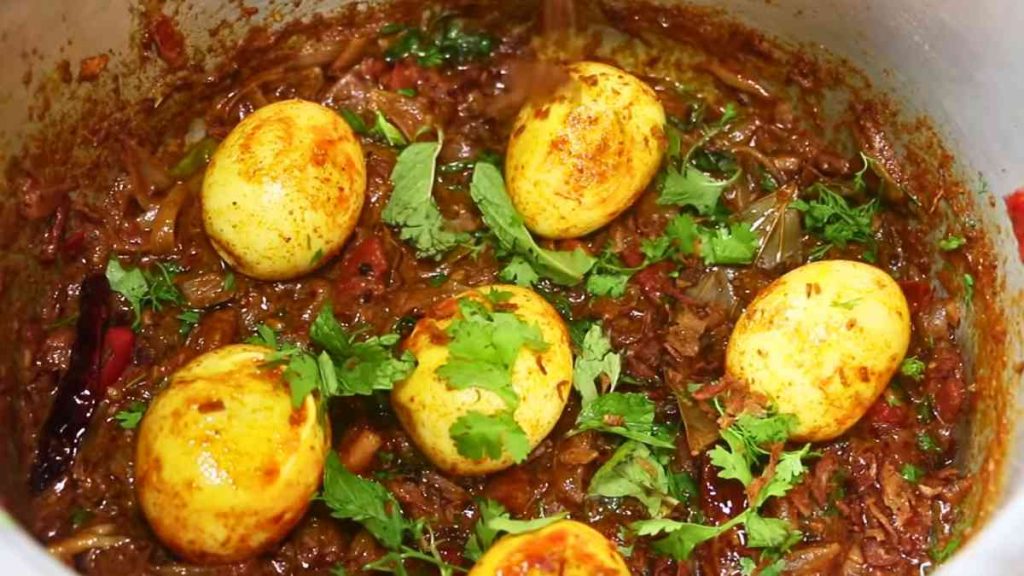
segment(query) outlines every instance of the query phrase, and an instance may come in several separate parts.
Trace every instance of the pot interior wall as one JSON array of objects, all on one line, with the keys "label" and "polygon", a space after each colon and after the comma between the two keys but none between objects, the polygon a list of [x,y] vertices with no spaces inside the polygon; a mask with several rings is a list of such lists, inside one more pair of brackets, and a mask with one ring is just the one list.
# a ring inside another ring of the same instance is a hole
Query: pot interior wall
[{"label": "pot interior wall", "polygon": [[[999,0],[906,0],[896,3],[866,3],[855,0],[698,0],[702,4],[722,9],[759,29],[789,41],[819,45],[854,63],[871,77],[876,87],[893,94],[909,116],[927,115],[960,162],[960,173],[974,185],[976,223],[989,232],[1001,272],[997,308],[1006,311],[1005,335],[980,332],[983,310],[963,325],[973,352],[976,379],[1000,383],[979,396],[974,438],[965,466],[975,469],[1000,466],[999,450],[991,451],[992,440],[1015,412],[1024,344],[1024,272],[1001,197],[1024,184],[1024,107],[1019,105],[1024,92],[1024,39],[1018,31],[1024,19],[1024,4]],[[137,57],[142,41],[137,32],[138,9],[128,0],[84,0],[55,6],[29,2],[7,2],[0,5],[0,50],[9,57],[0,73],[0,163],[17,150],[26,136],[42,127],[56,127],[79,116],[83,107],[101,114],[115,87],[127,99],[155,96],[164,80],[156,63],[138,70]],[[194,50],[213,53],[234,43],[250,26],[264,24],[271,27],[338,6],[342,1],[246,2],[259,10],[248,18],[239,18],[237,3],[198,0],[164,8],[177,16]],[[1021,485],[1024,445],[1018,441],[1011,446],[1003,510],[947,568],[951,574],[971,564],[970,572],[1015,573],[1011,561],[1024,555],[1001,544],[1024,529],[1024,496]],[[110,55],[109,72],[94,82],[63,82],[57,63],[66,59],[74,76],[80,59],[99,54]],[[44,573],[56,566],[25,547],[16,556]],[[14,567],[15,557],[0,541],[0,564]],[[999,490],[997,481],[990,491],[978,490],[977,497],[993,502]],[[0,437],[9,422],[6,410],[0,410]],[[212,23],[223,22],[215,36],[207,33]],[[0,442],[0,461],[12,457]]]}]

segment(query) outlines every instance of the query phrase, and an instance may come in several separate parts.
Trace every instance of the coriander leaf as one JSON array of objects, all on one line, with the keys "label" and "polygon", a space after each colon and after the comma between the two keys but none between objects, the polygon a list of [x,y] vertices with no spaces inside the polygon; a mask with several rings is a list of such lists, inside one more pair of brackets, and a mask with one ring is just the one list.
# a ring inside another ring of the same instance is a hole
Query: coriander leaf
[{"label": "coriander leaf", "polygon": [[959,547],[961,543],[961,536],[955,536],[940,547],[932,548],[929,552],[929,554],[934,561],[938,563],[942,563],[948,560]]},{"label": "coriander leaf", "polygon": [[[453,389],[474,387],[490,391],[501,397],[511,411],[519,405],[519,399],[514,389],[511,374],[512,368],[523,347],[536,351],[545,350],[547,346],[538,327],[525,322],[513,313],[501,311],[493,312],[480,302],[469,298],[463,298],[458,301],[459,316],[448,325],[446,332],[450,338],[448,345],[449,356],[445,364],[437,368],[437,374],[446,380]],[[485,295],[492,305],[501,303],[511,295],[498,291],[492,291]]]},{"label": "coriander leaf", "polygon": [[377,136],[383,139],[389,146],[396,147],[406,146],[408,142],[402,132],[384,116],[380,111],[375,112],[375,122],[373,127],[369,132],[370,135]]},{"label": "coriander leaf", "polygon": [[917,381],[923,379],[926,368],[926,364],[915,356],[911,356],[904,359],[901,363],[899,370],[901,375],[905,376]]},{"label": "coriander leaf", "polygon": [[369,128],[363,119],[354,111],[348,108],[341,108],[338,112],[356,134],[363,135],[367,135],[369,132]]},{"label": "coriander leaf", "polygon": [[678,503],[669,494],[669,480],[664,468],[655,458],[648,447],[636,441],[627,441],[620,446],[608,461],[603,464],[592,477],[588,490],[588,495],[615,498],[632,497],[644,504],[650,516],[658,518]]},{"label": "coriander leaf", "polygon": [[908,463],[903,465],[900,472],[901,476],[908,482],[912,484],[918,484],[924,475],[924,471],[918,467]]},{"label": "coriander leaf", "polygon": [[135,326],[137,328],[141,314],[141,301],[148,291],[148,284],[145,277],[139,268],[129,270],[122,267],[118,260],[111,258],[108,263],[106,270],[106,276],[113,290],[125,298],[131,305],[135,314]]},{"label": "coriander leaf", "polygon": [[600,396],[583,407],[578,417],[574,433],[590,430],[596,430],[617,435],[656,447],[671,448],[675,446],[671,436],[666,434],[662,429],[654,424],[654,403],[643,394],[611,392]]},{"label": "coriander leaf", "polygon": [[749,223],[732,223],[727,227],[721,227],[701,233],[701,254],[706,265],[719,264],[733,265],[738,264],[751,264],[756,256],[759,245],[758,237],[752,230]]},{"label": "coriander leaf", "polygon": [[973,303],[975,287],[975,279],[972,274],[968,273],[963,273],[964,299],[968,304]]},{"label": "coriander leaf", "polygon": [[555,515],[527,520],[517,520],[504,516],[493,519],[490,523],[490,527],[499,531],[515,535],[539,530],[567,517],[567,512],[562,512]]},{"label": "coriander leaf", "polygon": [[441,146],[440,142],[411,144],[401,152],[391,174],[391,180],[394,186],[392,194],[381,214],[381,219],[387,224],[398,227],[400,238],[413,244],[421,257],[435,257],[468,240],[468,235],[451,231],[448,227],[432,196],[435,173],[436,159]]},{"label": "coriander leaf", "polygon": [[191,145],[184,155],[167,173],[175,180],[185,180],[198,172],[207,165],[214,152],[216,151],[218,144],[217,140],[209,137],[206,137]]},{"label": "coriander leaf", "polygon": [[527,260],[520,256],[513,256],[499,274],[499,278],[504,281],[513,283],[520,286],[528,287],[533,285],[541,278]]},{"label": "coriander leaf", "polygon": [[147,404],[137,401],[133,401],[128,408],[120,411],[115,414],[114,418],[123,429],[133,429],[137,428],[147,408]]},{"label": "coriander leaf", "polygon": [[739,516],[722,525],[718,526],[711,526],[667,520],[648,520],[636,522],[632,524],[633,529],[641,536],[668,532],[667,536],[653,542],[653,550],[677,560],[688,560],[696,546],[708,540],[715,538],[738,523],[743,516]]},{"label": "coriander leaf", "polygon": [[478,162],[475,166],[470,187],[471,196],[481,212],[484,221],[496,237],[503,250],[520,255],[530,263],[537,274],[563,285],[577,285],[594,265],[595,259],[578,248],[572,252],[547,250],[540,247],[529,233],[507,194],[500,170],[490,163]]},{"label": "coriander leaf", "polygon": [[600,324],[595,323],[590,325],[583,338],[580,347],[580,351],[576,358],[573,373],[573,384],[581,396],[583,406],[586,406],[598,398],[598,390],[595,381],[603,374],[608,378],[608,390],[613,392],[618,380],[621,369],[621,356],[617,353],[613,352],[610,340],[604,333]]},{"label": "coriander leaf", "polygon": [[675,249],[686,255],[694,254],[696,249],[696,242],[701,237],[702,229],[690,215],[683,214],[676,217],[666,226],[665,235]]},{"label": "coriander leaf", "polygon": [[407,377],[415,367],[415,360],[408,351],[397,359],[392,351],[399,339],[396,334],[369,337],[357,342],[354,335],[347,333],[337,320],[330,305],[326,304],[320,310],[310,328],[310,339],[326,352],[333,363],[333,369],[330,373],[333,383],[325,382],[324,396],[369,395],[378,390],[390,390],[395,383]]},{"label": "coriander leaf", "polygon": [[299,409],[304,403],[306,396],[321,388],[320,369],[316,359],[308,353],[300,352],[291,356],[284,373],[284,378],[289,384],[293,409]]},{"label": "coriander leaf", "polygon": [[751,509],[745,516],[744,525],[747,536],[747,546],[754,548],[766,548],[787,549],[802,538],[800,532],[794,529],[788,521],[777,518],[767,518],[761,516]]},{"label": "coriander leaf", "polygon": [[741,172],[737,169],[731,177],[726,180],[717,180],[691,165],[684,167],[681,171],[671,167],[667,168],[657,203],[661,205],[692,206],[702,215],[708,215],[714,212],[718,204],[722,192],[737,181]]},{"label": "coriander leaf", "polygon": [[741,576],[753,576],[757,566],[756,562],[752,559],[748,557],[740,557]]},{"label": "coriander leaf", "polygon": [[875,242],[872,226],[872,221],[879,207],[877,199],[858,207],[851,207],[846,200],[823,184],[817,183],[807,190],[818,195],[816,199],[809,201],[798,199],[791,202],[789,206],[804,213],[804,224],[807,230],[820,236],[826,242],[812,255],[818,258],[823,257],[833,245],[844,249],[849,243],[866,244],[872,252],[874,248]]},{"label": "coriander leaf", "polygon": [[386,549],[397,549],[401,544],[404,532],[412,526],[404,517],[396,499],[385,487],[374,481],[361,478],[346,469],[335,452],[330,451],[325,462],[323,489],[320,499],[328,506],[333,517],[340,519],[353,520],[363,525]]},{"label": "coriander leaf", "polygon": [[522,462],[528,455],[530,450],[528,437],[509,411],[487,414],[476,411],[470,411],[458,418],[449,431],[460,455],[476,460],[485,458],[500,459],[503,453],[508,453],[516,463]]},{"label": "coriander leaf", "polygon": [[619,298],[625,294],[628,283],[631,277],[631,273],[615,272],[593,272],[587,276],[585,287],[587,291],[594,296],[607,296],[615,298]]},{"label": "coriander leaf", "polygon": [[180,322],[179,333],[182,336],[187,336],[198,323],[201,317],[201,311],[199,310],[192,309],[181,312],[177,317]]},{"label": "coriander leaf", "polygon": [[418,64],[425,67],[436,67],[446,63],[453,64],[462,64],[489,56],[494,49],[495,40],[486,34],[468,32],[463,30],[461,21],[451,18],[442,18],[439,24],[426,31],[407,27],[385,51],[385,59],[390,63],[407,58],[415,58]]},{"label": "coriander leaf", "polygon": [[508,516],[507,510],[499,502],[486,498],[478,500],[480,514],[466,543],[464,550],[464,556],[475,563],[495,541],[499,533],[498,529],[491,527],[489,523],[500,516]]},{"label": "coriander leaf", "polygon": [[940,249],[947,252],[956,250],[965,245],[967,241],[964,237],[957,235],[948,235],[948,236],[940,240],[938,244]]},{"label": "coriander leaf", "polygon": [[154,264],[155,271],[147,271],[140,268],[126,269],[114,258],[110,258],[106,268],[106,276],[113,290],[125,298],[133,308],[135,318],[132,329],[139,329],[143,309],[148,308],[158,311],[168,304],[179,305],[184,304],[184,298],[173,282],[175,276],[183,270],[175,263],[164,263],[158,262]]},{"label": "coriander leaf", "polygon": [[753,507],[758,508],[772,497],[782,497],[800,481],[807,470],[802,460],[807,456],[810,450],[809,444],[799,450],[782,452],[776,465],[774,471],[768,482],[764,484],[758,492]]},{"label": "coriander leaf", "polygon": [[672,240],[667,236],[660,236],[656,238],[649,238],[641,240],[641,252],[645,257],[645,262],[648,263],[658,262],[667,258],[672,247]]}]

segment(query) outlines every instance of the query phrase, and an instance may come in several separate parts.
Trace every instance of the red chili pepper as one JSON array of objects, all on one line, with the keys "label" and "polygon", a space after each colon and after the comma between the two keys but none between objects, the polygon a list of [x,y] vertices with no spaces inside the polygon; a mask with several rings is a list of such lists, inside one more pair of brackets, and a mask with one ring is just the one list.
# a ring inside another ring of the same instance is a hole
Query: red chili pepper
[{"label": "red chili pepper", "polygon": [[1024,263],[1024,188],[1020,188],[1005,199],[1008,212],[1013,227],[1013,231],[1018,243],[1019,256]]},{"label": "red chili pepper", "polygon": [[128,327],[119,326],[109,328],[105,333],[103,345],[103,361],[99,381],[100,389],[105,390],[119,379],[131,362],[135,339],[135,333]]}]

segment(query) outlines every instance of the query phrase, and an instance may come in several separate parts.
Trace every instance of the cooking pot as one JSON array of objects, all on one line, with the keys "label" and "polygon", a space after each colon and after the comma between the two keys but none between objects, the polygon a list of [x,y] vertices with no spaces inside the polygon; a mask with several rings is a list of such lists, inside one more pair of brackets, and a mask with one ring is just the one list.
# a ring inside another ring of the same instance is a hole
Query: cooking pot
[{"label": "cooking pot", "polygon": [[[974,495],[979,514],[967,544],[940,572],[944,574],[1018,574],[1024,551],[1015,538],[1024,532],[1024,443],[1013,441],[1024,429],[1014,425],[1020,404],[1017,397],[1024,369],[1024,271],[1003,198],[1024,185],[1024,45],[1019,26],[1024,20],[1024,3],[1007,0],[904,0],[900,2],[849,0],[700,0],[788,43],[819,46],[854,63],[872,79],[876,89],[891,93],[909,117],[927,116],[957,158],[962,179],[974,184],[977,223],[991,239],[998,269],[995,302],[1005,315],[1005,333],[981,328],[981,314],[969,315],[962,327],[976,382],[986,382],[986,393],[979,395],[963,466],[981,474]],[[5,56],[0,72],[0,161],[5,161],[38,126],[43,111],[48,122],[65,115],[82,115],[81,103],[98,101],[117,84],[127,99],[153,97],[145,89],[160,83],[161,68],[154,63],[138,68],[138,7],[132,0],[81,0],[57,3],[10,0],[0,4],[0,50]],[[275,26],[341,5],[344,0],[270,2],[250,0],[244,5],[259,10],[240,19],[238,3],[196,0],[163,8],[176,17],[191,46],[215,53],[254,25]],[[5,574],[63,574],[68,573],[0,509],[0,564]],[[95,55],[108,55],[110,73],[93,82],[60,82],[58,61],[76,62]],[[9,435],[10,418],[0,413],[0,439]],[[0,442],[0,462],[12,456],[5,442]],[[207,33],[212,23],[222,23],[216,36]]]}]

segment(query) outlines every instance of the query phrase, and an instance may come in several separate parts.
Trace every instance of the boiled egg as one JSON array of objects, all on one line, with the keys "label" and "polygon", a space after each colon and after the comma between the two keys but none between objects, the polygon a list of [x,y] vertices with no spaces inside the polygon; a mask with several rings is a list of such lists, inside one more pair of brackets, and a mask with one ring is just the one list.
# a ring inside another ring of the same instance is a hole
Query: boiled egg
[{"label": "boiled egg", "polygon": [[906,354],[910,336],[910,314],[906,300],[898,284],[882,269],[859,262],[832,260],[806,264],[782,276],[757,295],[738,320],[727,347],[726,372],[769,400],[778,412],[796,415],[797,425],[791,436],[796,441],[824,441],[838,437],[859,420],[885,389]]},{"label": "boiled egg", "polygon": [[251,345],[230,345],[204,354],[174,373],[166,387],[151,403],[139,427],[135,464],[136,487],[142,511],[160,540],[183,559],[198,563],[228,563],[253,557],[285,537],[304,514],[319,486],[329,442],[327,426],[310,395],[298,410],[292,408],[288,385],[283,378],[284,366],[266,367],[269,349]]},{"label": "boiled egg", "polygon": [[580,62],[569,66],[569,80],[547,99],[528,103],[518,114],[508,145],[505,168],[509,195],[530,230],[544,237],[560,239],[579,237],[606,225],[633,204],[658,170],[666,144],[664,111],[653,90],[634,76],[609,65],[593,62]]},{"label": "boiled egg", "polygon": [[441,470],[456,475],[482,475],[506,468],[514,463],[513,457],[506,449],[499,458],[484,457],[475,459],[461,454],[451,435],[452,426],[469,412],[491,415],[508,410],[506,402],[496,392],[475,387],[455,389],[437,371],[449,361],[447,327],[460,316],[458,303],[459,299],[471,299],[493,308],[488,294],[503,294],[500,310],[513,313],[518,320],[537,327],[546,346],[542,351],[523,346],[511,366],[511,381],[519,403],[511,415],[527,437],[530,451],[551,432],[565,407],[572,381],[572,356],[567,328],[559,313],[542,297],[531,290],[515,286],[497,285],[473,289],[440,303],[416,325],[404,345],[417,358],[417,366],[408,378],[394,387],[391,398],[395,413],[418,448]]},{"label": "boiled egg", "polygon": [[235,127],[217,149],[205,173],[202,191],[202,215],[206,233],[213,247],[228,264],[241,273],[263,280],[281,280],[295,278],[316,269],[340,250],[356,225],[364,202],[366,185],[365,161],[359,142],[347,123],[334,111],[315,103],[299,100],[275,102],[253,112]]},{"label": "boiled egg", "polygon": [[496,576],[507,575],[540,576],[628,576],[630,572],[615,545],[600,533],[587,525],[572,520],[562,520],[539,530],[519,535],[503,537],[492,546],[469,572],[469,576]]}]

